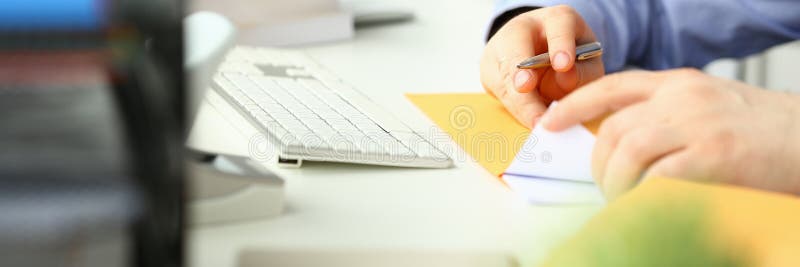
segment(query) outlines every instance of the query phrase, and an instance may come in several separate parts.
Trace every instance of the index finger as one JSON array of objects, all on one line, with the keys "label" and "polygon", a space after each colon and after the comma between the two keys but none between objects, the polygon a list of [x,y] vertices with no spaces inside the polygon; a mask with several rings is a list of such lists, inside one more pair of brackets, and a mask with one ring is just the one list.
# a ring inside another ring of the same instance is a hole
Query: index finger
[{"label": "index finger", "polygon": [[553,69],[559,72],[565,72],[569,70],[573,67],[576,57],[575,52],[576,46],[575,42],[579,39],[588,39],[583,36],[587,27],[575,10],[566,5],[559,5],[551,8],[546,18],[543,22],[544,32],[548,45],[548,51]]},{"label": "index finger", "polygon": [[541,121],[544,127],[552,131],[559,131],[576,124],[592,120],[607,113],[615,111],[632,104],[648,99],[663,80],[660,75],[653,72],[641,71],[630,71],[606,76],[589,84],[565,97],[557,106],[547,111]]}]

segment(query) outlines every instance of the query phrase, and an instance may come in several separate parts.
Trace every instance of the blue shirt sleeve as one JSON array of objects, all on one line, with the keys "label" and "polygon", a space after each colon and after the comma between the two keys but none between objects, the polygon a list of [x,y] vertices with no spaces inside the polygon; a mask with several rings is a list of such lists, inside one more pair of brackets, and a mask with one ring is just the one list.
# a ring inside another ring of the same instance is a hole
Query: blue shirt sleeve
[{"label": "blue shirt sleeve", "polygon": [[738,58],[757,53],[778,44],[800,39],[800,1],[793,0],[595,0],[499,0],[496,6],[494,18],[508,10],[523,6],[543,7],[564,4],[571,6],[581,15],[602,43],[605,51],[603,59],[607,71],[614,72],[631,65],[654,70],[682,67],[701,67],[714,59],[727,57]]}]

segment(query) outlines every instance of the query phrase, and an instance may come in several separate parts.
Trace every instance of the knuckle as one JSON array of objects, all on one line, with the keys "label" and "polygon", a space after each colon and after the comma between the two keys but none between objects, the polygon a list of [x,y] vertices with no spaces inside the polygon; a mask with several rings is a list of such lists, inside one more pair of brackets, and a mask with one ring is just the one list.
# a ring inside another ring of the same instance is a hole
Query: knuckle
[{"label": "knuckle", "polygon": [[598,139],[602,139],[607,140],[614,138],[617,134],[619,128],[618,124],[620,124],[614,120],[614,117],[611,117],[603,121],[598,130]]},{"label": "knuckle", "polygon": [[722,157],[731,156],[735,154],[738,148],[738,133],[728,128],[723,128],[714,131],[711,135],[709,140],[701,147],[701,154],[707,157],[715,158]]},{"label": "knuckle", "polygon": [[709,87],[694,83],[687,83],[680,87],[683,94],[691,97],[687,101],[687,103],[692,103],[696,105],[705,105],[709,102],[721,97],[720,92]]},{"label": "knuckle", "polygon": [[603,90],[603,93],[610,93],[616,89],[614,88],[618,88],[620,84],[624,83],[624,78],[622,73],[615,73],[605,76],[603,79],[605,82],[607,86],[604,86],[600,87],[600,90]]},{"label": "knuckle", "polygon": [[496,87],[502,87],[504,91],[509,91],[505,89],[506,84],[513,83],[512,78],[511,72],[506,70],[502,70],[501,73],[501,79],[497,81]]},{"label": "knuckle", "polygon": [[697,69],[693,68],[681,68],[679,69],[673,71],[673,72],[684,80],[695,80],[700,77],[703,77],[704,75],[702,72]]},{"label": "knuckle", "polygon": [[528,30],[527,20],[528,19],[521,15],[515,17],[511,19],[502,26],[500,28],[488,41],[487,45],[490,45],[496,42],[503,42],[503,40],[508,40],[507,36],[512,36]]},{"label": "knuckle", "polygon": [[629,161],[636,162],[642,161],[647,156],[646,152],[651,143],[654,142],[652,133],[646,130],[636,130],[624,136],[620,141],[618,147],[619,150]]},{"label": "knuckle", "polygon": [[504,25],[500,28],[505,28],[509,30],[523,30],[528,28],[528,23],[529,19],[523,14],[524,15],[519,15],[514,17],[511,19]]},{"label": "knuckle", "polygon": [[503,101],[505,103],[507,107],[511,107],[510,103],[512,103],[510,97],[509,99],[508,91],[502,86],[498,87],[496,87],[493,91],[496,97]]},{"label": "knuckle", "polygon": [[561,31],[549,33],[547,37],[548,43],[558,43],[554,45],[573,45],[574,47],[574,33],[568,30],[566,31]]},{"label": "knuckle", "polygon": [[553,15],[563,15],[572,16],[577,15],[577,11],[572,7],[568,5],[564,4],[560,4],[562,5],[557,5],[550,8],[550,14]]},{"label": "knuckle", "polygon": [[652,169],[648,171],[649,176],[653,177],[674,178],[679,178],[683,176],[686,172],[686,165],[682,161],[676,160],[672,160],[663,162],[658,165],[653,167]]},{"label": "knuckle", "polygon": [[[734,132],[725,130],[721,130],[713,133],[708,140],[700,144],[694,149],[695,160],[702,162],[703,172],[708,174],[712,173],[721,174],[737,167],[741,155],[741,148],[738,142],[738,134]],[[716,177],[697,177],[703,179],[711,179]]]}]

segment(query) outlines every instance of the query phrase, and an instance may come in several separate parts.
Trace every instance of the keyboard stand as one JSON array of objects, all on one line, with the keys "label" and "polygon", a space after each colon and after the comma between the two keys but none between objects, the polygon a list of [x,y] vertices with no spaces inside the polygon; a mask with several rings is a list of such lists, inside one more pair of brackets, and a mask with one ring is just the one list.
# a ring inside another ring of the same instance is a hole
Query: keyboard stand
[{"label": "keyboard stand", "polygon": [[[192,217],[189,221],[193,224],[208,224],[266,218],[278,216],[283,211],[284,193],[284,180],[247,157],[218,154],[211,154],[195,150],[191,150],[187,153],[191,155],[187,165],[190,174],[189,209]],[[253,208],[254,203],[258,203],[258,208]]]}]

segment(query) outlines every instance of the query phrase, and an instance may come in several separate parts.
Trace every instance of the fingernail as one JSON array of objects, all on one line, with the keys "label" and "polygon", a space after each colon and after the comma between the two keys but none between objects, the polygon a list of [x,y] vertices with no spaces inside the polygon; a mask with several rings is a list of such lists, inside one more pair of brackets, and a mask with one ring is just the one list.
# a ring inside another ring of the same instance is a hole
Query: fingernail
[{"label": "fingernail", "polygon": [[514,81],[514,87],[518,89],[525,85],[531,77],[529,71],[525,70],[520,70],[515,74]]},{"label": "fingernail", "polygon": [[564,52],[558,52],[554,58],[553,65],[554,69],[561,70],[562,70],[566,69],[569,63],[569,56]]}]

